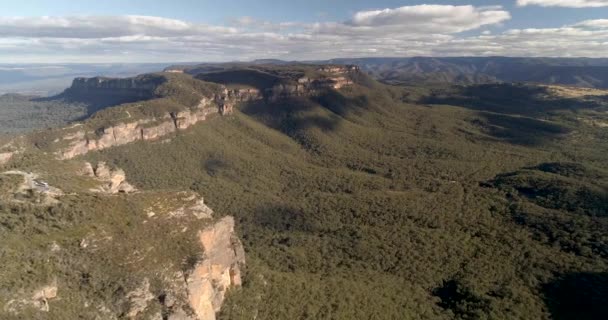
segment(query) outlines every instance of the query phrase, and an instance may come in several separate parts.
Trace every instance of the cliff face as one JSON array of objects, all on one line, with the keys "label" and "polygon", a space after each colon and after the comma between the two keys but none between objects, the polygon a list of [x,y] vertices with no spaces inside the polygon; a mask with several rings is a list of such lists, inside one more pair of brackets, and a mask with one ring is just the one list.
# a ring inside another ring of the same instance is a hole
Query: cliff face
[{"label": "cliff face", "polygon": [[[205,256],[190,270],[185,272],[179,272],[174,279],[169,281],[162,296],[161,307],[164,311],[164,319],[175,320],[216,320],[216,314],[221,308],[228,292],[240,287],[242,282],[241,273],[245,263],[245,254],[241,243],[234,231],[234,220],[231,216],[227,216],[200,231],[198,237]],[[139,314],[143,313],[153,305],[154,296],[149,293],[148,279],[143,279],[143,285],[131,291],[128,295],[130,302],[129,318],[136,318]]]},{"label": "cliff face", "polygon": [[215,314],[220,310],[228,289],[241,286],[241,268],[245,263],[244,251],[239,239],[234,234],[234,218],[227,216],[199,233],[199,239],[205,253],[205,258],[199,262],[187,277],[188,298],[190,306],[195,312],[199,320],[215,320]]},{"label": "cliff face", "polygon": [[270,100],[274,101],[286,98],[301,96],[310,96],[315,95],[324,90],[331,89],[340,89],[346,86],[352,85],[353,81],[347,76],[343,76],[339,73],[326,77],[318,78],[302,77],[297,80],[297,84],[280,84],[266,90],[267,95]]},{"label": "cliff face", "polygon": [[[209,115],[217,113],[224,115],[232,113],[234,108],[237,103],[266,99],[272,101],[288,98],[314,95],[328,89],[339,89],[353,84],[350,75],[360,70],[355,66],[326,66],[315,69],[316,75],[311,77],[286,78],[284,83],[276,84],[266,88],[229,88],[222,83],[213,93],[208,93],[202,98],[197,106],[190,108],[185,107],[180,111],[167,113],[161,117],[122,122],[112,126],[100,128],[94,131],[77,131],[66,135],[57,142],[63,145],[57,153],[58,159],[70,159],[94,151],[122,145],[141,140],[146,141],[155,140],[180,130],[186,129],[202,121],[206,120]],[[150,75],[127,79],[117,79],[95,78],[88,79],[78,78],[67,92],[76,92],[85,96],[89,94],[96,95],[125,96],[142,98],[149,98],[153,96],[157,87],[167,80],[161,76]]]},{"label": "cliff face", "polygon": [[60,149],[57,153],[58,158],[63,159],[70,159],[80,155],[84,155],[90,151],[103,150],[114,146],[118,146],[141,140],[146,141],[154,140],[167,135],[176,131],[185,129],[201,121],[204,121],[209,114],[221,112],[223,114],[231,113],[232,107],[232,101],[221,101],[219,106],[215,105],[208,99],[204,97],[196,107],[191,110],[187,110],[169,113],[161,118],[149,119],[143,119],[131,122],[125,122],[112,126],[102,128],[94,132],[88,132],[81,130],[67,135],[63,137],[61,142],[66,143],[67,141],[68,146]]},{"label": "cliff face", "polygon": [[75,78],[70,88],[65,91],[63,95],[70,99],[94,104],[103,102],[108,103],[111,101],[116,104],[134,101],[150,99],[155,97],[155,90],[167,80],[160,75],[145,75],[132,78],[107,78],[103,77],[85,78]]}]

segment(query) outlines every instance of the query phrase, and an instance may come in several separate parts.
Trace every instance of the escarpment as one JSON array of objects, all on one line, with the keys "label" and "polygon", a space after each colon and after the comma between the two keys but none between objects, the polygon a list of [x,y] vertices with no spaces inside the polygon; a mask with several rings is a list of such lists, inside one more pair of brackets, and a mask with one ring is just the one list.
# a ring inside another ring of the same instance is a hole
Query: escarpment
[{"label": "escarpment", "polygon": [[64,91],[60,96],[69,100],[83,103],[94,106],[98,108],[125,103],[151,99],[157,96],[156,89],[168,80],[160,74],[150,74],[131,78],[109,78],[105,77],[83,78],[75,78],[72,83],[72,86]]},{"label": "escarpment", "polygon": [[166,112],[164,116],[121,122],[115,125],[100,128],[92,131],[78,130],[62,137],[56,144],[67,144],[67,147],[60,147],[57,155],[59,159],[70,159],[87,153],[91,151],[97,151],[138,141],[150,141],[155,140],[177,131],[186,129],[195,124],[206,119],[209,115],[217,113],[224,115],[231,113],[236,99],[222,95],[216,95],[211,98],[203,98],[195,108],[185,108],[181,111]]},{"label": "escarpment", "polygon": [[215,320],[215,314],[219,312],[227,292],[231,288],[241,286],[241,268],[245,263],[245,254],[239,239],[234,234],[234,219],[229,216],[222,219],[213,225],[203,230],[199,234],[200,242],[204,249],[205,256],[186,277],[189,303],[200,320]]},{"label": "escarpment", "polygon": [[57,156],[61,159],[70,159],[89,152],[106,149],[110,147],[122,145],[141,140],[146,141],[155,140],[177,131],[186,129],[199,122],[206,120],[209,115],[218,113],[224,115],[232,113],[235,103],[257,99],[256,93],[245,92],[223,88],[217,92],[206,97],[202,97],[197,105],[193,107],[182,106],[180,111],[167,111],[161,116],[137,119],[132,119],[131,114],[125,109],[125,119],[114,125],[103,127],[90,131],[79,129],[64,135],[56,144],[68,146],[58,147]]},{"label": "escarpment", "polygon": [[[237,104],[260,100],[275,101],[288,98],[313,96],[327,90],[336,90],[353,84],[352,75],[359,72],[359,68],[355,66],[325,66],[292,73],[281,70],[233,70],[197,75],[197,79],[211,82],[202,82],[213,86],[204,91],[197,92],[197,88],[192,88],[199,100],[195,106],[182,105],[178,108],[168,108],[154,116],[147,116],[134,119],[127,108],[120,120],[110,120],[113,124],[90,129],[70,130],[54,142],[57,158],[62,159],[70,159],[93,151],[97,151],[138,141],[152,141],[192,126],[207,119],[211,114],[230,115]],[[142,76],[131,79],[106,79],[102,78],[76,79],[73,86],[65,92],[79,92],[84,95],[90,93],[94,96],[116,90],[119,96],[126,92],[134,92],[134,96],[143,98],[150,97],[160,91],[169,92],[165,98],[171,98],[185,90],[183,84],[179,81],[190,75],[173,72],[171,77],[165,78],[156,75]],[[147,107],[145,101],[138,108]],[[159,86],[163,86],[164,90],[159,90]]]},{"label": "escarpment", "polygon": [[345,66],[328,66],[297,68],[294,72],[293,67],[287,68],[275,68],[259,66],[242,69],[207,72],[196,74],[202,70],[198,68],[180,69],[168,69],[174,72],[183,72],[195,74],[196,78],[229,86],[238,86],[252,87],[256,89],[239,89],[238,91],[248,97],[263,98],[268,100],[275,101],[286,98],[312,96],[329,89],[339,89],[354,84],[352,76],[360,71],[359,67],[351,65]]}]

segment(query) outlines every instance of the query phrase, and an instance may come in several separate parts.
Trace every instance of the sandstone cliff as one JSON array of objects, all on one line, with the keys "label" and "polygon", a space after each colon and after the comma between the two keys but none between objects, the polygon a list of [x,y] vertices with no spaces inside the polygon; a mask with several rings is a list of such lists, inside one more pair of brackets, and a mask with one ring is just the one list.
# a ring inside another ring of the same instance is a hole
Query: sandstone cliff
[{"label": "sandstone cliff", "polygon": [[[124,119],[114,125],[106,126],[92,130],[78,130],[65,134],[62,138],[55,142],[58,150],[56,154],[59,159],[70,159],[94,151],[103,150],[114,146],[118,146],[142,140],[147,141],[155,140],[180,130],[186,129],[202,121],[206,120],[209,115],[218,113],[222,115],[232,114],[235,104],[265,99],[275,101],[286,98],[312,96],[329,89],[338,89],[354,84],[351,75],[359,71],[358,67],[352,66],[334,66],[332,67],[321,67],[316,70],[313,76],[273,75],[275,79],[283,79],[277,84],[263,88],[240,87],[220,82],[218,88],[205,93],[197,105],[193,107],[183,106],[180,111],[168,111],[162,116],[143,118],[136,120]],[[82,79],[76,79],[72,88],[65,92],[74,91],[84,93],[88,92],[103,93],[107,91],[127,92],[134,91],[136,96],[145,97],[150,96],[164,80],[158,76],[141,76],[133,79],[106,79],[102,78]],[[254,71],[269,77],[266,73]]]},{"label": "sandstone cliff", "polygon": [[110,147],[122,145],[141,140],[147,141],[154,140],[167,135],[176,131],[185,129],[201,121],[205,120],[208,115],[219,112],[226,115],[232,111],[232,101],[228,100],[217,100],[220,104],[216,104],[207,98],[203,98],[195,108],[176,112],[167,113],[164,117],[158,118],[142,119],[129,122],[122,122],[115,125],[106,127],[90,132],[83,130],[78,130],[64,136],[58,143],[67,143],[67,147],[60,147],[57,153],[58,159],[70,159],[80,155],[84,155],[90,151],[102,150]]},{"label": "sandstone cliff", "polygon": [[352,80],[346,76],[332,75],[331,76],[315,78],[303,77],[297,79],[297,83],[289,84],[279,84],[267,89],[266,90],[267,97],[272,101],[276,101],[281,99],[295,97],[311,96],[316,95],[328,89],[340,89],[346,86],[354,84]]},{"label": "sandstone cliff", "polygon": [[243,248],[234,231],[234,218],[227,216],[200,231],[198,236],[201,247],[204,251],[204,255],[200,261],[196,263],[192,269],[184,272],[178,272],[173,279],[167,279],[165,288],[159,300],[150,291],[150,284],[147,278],[143,279],[140,286],[127,293],[130,307],[127,313],[127,318],[138,318],[148,310],[154,308],[154,303],[160,302],[163,313],[163,319],[174,320],[215,320],[228,292],[241,286],[242,281],[241,276],[242,269],[245,264],[245,256]]},{"label": "sandstone cliff", "polygon": [[234,234],[234,218],[227,216],[199,233],[200,242],[206,255],[187,276],[186,280],[190,307],[194,310],[199,320],[214,320],[216,313],[220,310],[227,291],[231,288],[241,286],[241,268],[245,262],[244,251],[239,239]]},{"label": "sandstone cliff", "polygon": [[66,90],[59,96],[69,100],[81,102],[98,107],[107,106],[136,101],[151,99],[157,96],[155,90],[167,80],[163,75],[152,74],[129,78],[108,78],[104,77],[84,78],[75,78],[71,87]]}]

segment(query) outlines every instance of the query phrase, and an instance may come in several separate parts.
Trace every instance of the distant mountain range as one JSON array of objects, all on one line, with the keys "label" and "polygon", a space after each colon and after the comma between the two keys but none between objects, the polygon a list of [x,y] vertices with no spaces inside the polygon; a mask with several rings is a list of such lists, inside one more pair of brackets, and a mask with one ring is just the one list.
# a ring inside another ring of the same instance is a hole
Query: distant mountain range
[{"label": "distant mountain range", "polygon": [[503,82],[521,82],[599,88],[608,88],[608,58],[523,58],[501,57],[448,57],[444,58],[426,57],[413,57],[409,58],[345,58],[317,61],[304,61],[300,62],[271,59],[263,59],[245,63],[234,62],[226,63],[207,63],[191,65],[178,65],[170,66],[165,70],[181,70],[191,74],[207,73],[254,64],[282,65],[305,64],[327,64],[358,65],[366,72],[380,81],[391,84],[451,84],[464,85]]},{"label": "distant mountain range", "polygon": [[33,95],[44,96],[56,94],[61,92],[71,84],[73,79],[77,77],[92,77],[97,76],[120,77],[128,77],[140,74],[162,70],[167,64],[140,64],[136,63],[114,64],[89,64],[84,63],[80,64],[0,64],[0,94],[7,93],[19,93],[27,95]]},{"label": "distant mountain range", "polygon": [[412,58],[369,58],[335,59],[326,61],[326,63],[345,64],[356,64],[376,78],[386,83],[399,84],[430,84],[434,83],[473,84],[497,82],[526,82],[600,88],[608,88],[608,59],[574,58],[521,58],[499,57],[452,57],[446,58],[414,57]]},{"label": "distant mountain range", "polygon": [[[213,72],[250,65],[336,64],[357,64],[366,72],[380,81],[391,84],[457,84],[461,85],[503,82],[526,82],[600,88],[608,88],[608,58],[599,59],[585,58],[521,58],[499,57],[455,57],[443,58],[421,57],[409,58],[345,58],[320,61],[307,61],[297,62],[272,59],[262,59],[249,62],[207,63],[187,63],[168,67],[164,70],[184,70],[188,73],[195,74]],[[101,76],[114,77],[129,77],[145,73],[160,71],[170,64],[156,63],[142,64],[136,63],[116,64],[0,64],[0,93],[17,93],[44,96],[60,93],[71,84],[73,78]]]}]

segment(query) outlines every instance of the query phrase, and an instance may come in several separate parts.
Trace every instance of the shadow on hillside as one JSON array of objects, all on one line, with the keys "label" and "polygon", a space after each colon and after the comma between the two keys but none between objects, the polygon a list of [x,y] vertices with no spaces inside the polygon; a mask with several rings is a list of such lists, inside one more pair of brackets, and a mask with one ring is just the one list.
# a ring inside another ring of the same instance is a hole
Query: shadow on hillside
[{"label": "shadow on hillside", "polygon": [[451,310],[458,318],[469,319],[477,319],[489,313],[490,309],[490,303],[488,300],[478,296],[457,280],[451,279],[453,280],[444,281],[442,285],[432,291],[432,294],[440,299],[439,306],[447,310]]},{"label": "shadow on hillside", "polygon": [[301,232],[311,232],[315,230],[315,226],[308,221],[304,212],[297,208],[285,205],[270,205],[259,207],[254,213],[253,222],[262,227],[278,232],[296,231]]},{"label": "shadow on hillside", "polygon": [[512,114],[528,116],[546,115],[547,113],[564,110],[574,110],[586,108],[597,108],[602,106],[603,99],[595,97],[591,100],[587,99],[561,98],[553,97],[549,98],[549,90],[545,87],[515,84],[485,84],[480,85],[461,87],[453,87],[436,91],[430,95],[422,98],[419,102],[425,104],[441,104],[458,106],[474,110],[508,114]]},{"label": "shadow on hillside", "polygon": [[472,120],[472,124],[480,128],[486,133],[497,139],[513,144],[527,146],[538,146],[557,141],[572,130],[566,127],[553,122],[543,121],[531,118],[505,115],[482,112],[479,115],[481,119]]},{"label": "shadow on hillside", "polygon": [[343,117],[356,110],[361,110],[367,106],[370,102],[366,96],[362,96],[354,98],[349,98],[334,90],[329,90],[313,98],[298,97],[294,98],[282,99],[275,102],[265,101],[257,101],[246,104],[240,109],[243,113],[256,118],[271,127],[291,136],[297,133],[313,128],[318,128],[325,131],[329,131],[334,130],[343,119]]},{"label": "shadow on hillside", "polygon": [[363,95],[354,98],[350,98],[346,97],[339,92],[333,90],[329,90],[314,98],[316,102],[325,108],[343,117],[347,115],[351,112],[357,110],[367,109],[370,105],[370,101],[368,97]]},{"label": "shadow on hillside", "polygon": [[292,98],[275,102],[259,101],[246,104],[241,110],[243,113],[256,118],[265,124],[290,136],[300,131],[306,130],[315,127],[324,130],[334,130],[340,120],[339,117],[324,113],[318,105],[308,99],[302,98]]},{"label": "shadow on hillside", "polygon": [[127,95],[94,94],[69,94],[65,92],[55,96],[38,98],[31,101],[44,102],[52,102],[73,105],[81,105],[85,107],[88,114],[80,119],[76,119],[77,121],[86,119],[98,111],[111,107],[127,103],[132,103],[140,101],[145,101],[154,98],[154,96],[144,95],[135,95],[131,96]]},{"label": "shadow on hillside", "polygon": [[243,70],[239,69],[237,70],[224,70],[217,72],[198,74],[196,78],[203,81],[217,83],[225,85],[229,85],[248,86],[256,88],[263,92],[266,88],[270,88],[281,82],[280,78],[274,75],[264,72],[256,70]]},{"label": "shadow on hillside", "polygon": [[570,273],[561,276],[560,278],[544,285],[541,289],[544,295],[545,302],[553,319],[560,320],[579,320],[608,319],[608,273]]}]

